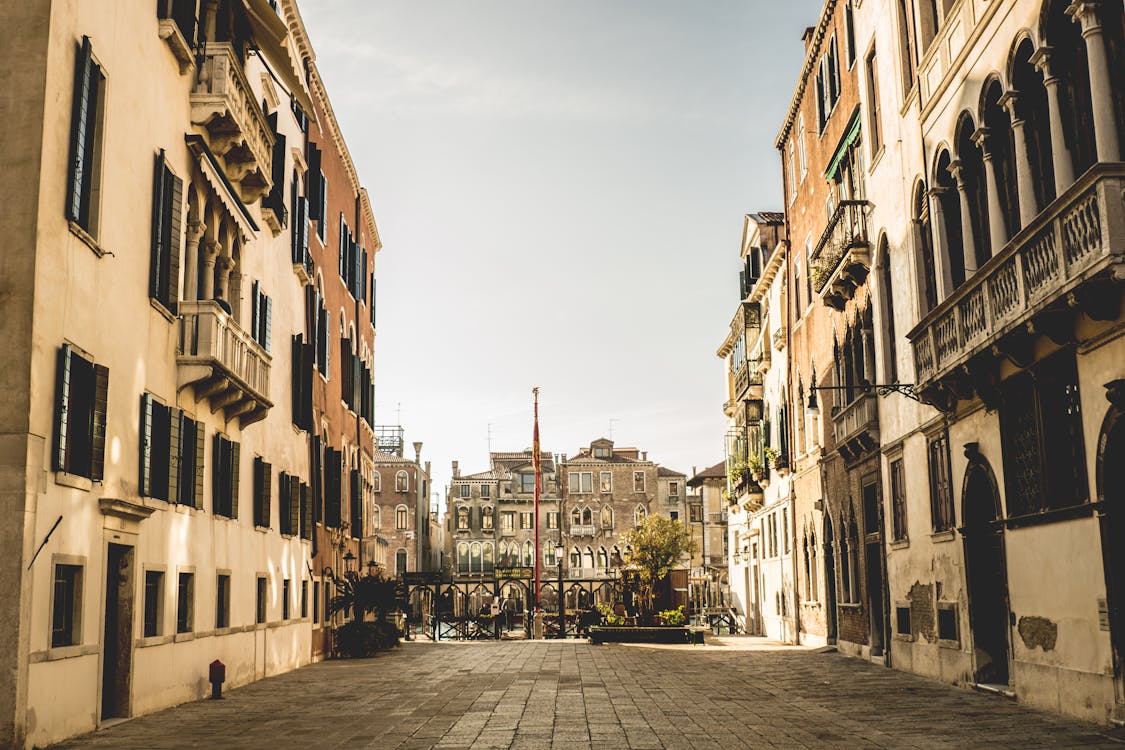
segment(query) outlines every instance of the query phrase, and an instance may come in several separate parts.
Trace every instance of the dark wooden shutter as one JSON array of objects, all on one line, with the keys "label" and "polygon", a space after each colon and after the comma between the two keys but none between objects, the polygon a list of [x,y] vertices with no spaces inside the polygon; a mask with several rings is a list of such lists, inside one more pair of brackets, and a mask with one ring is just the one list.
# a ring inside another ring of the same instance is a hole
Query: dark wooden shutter
[{"label": "dark wooden shutter", "polygon": [[165,164],[166,193],[168,200],[166,207],[167,217],[166,221],[167,271],[166,290],[163,302],[170,311],[176,312],[179,299],[179,279],[182,248],[183,194],[183,180],[173,174]]},{"label": "dark wooden shutter", "polygon": [[165,193],[165,153],[162,148],[155,158],[152,205],[150,257],[150,281],[149,296],[163,302],[165,295],[164,283],[167,276],[166,264],[169,253],[165,243],[165,205],[169,198]]},{"label": "dark wooden shutter", "polygon": [[299,497],[301,517],[300,536],[305,539],[311,539],[313,526],[313,507],[309,495],[309,486],[303,483],[299,484]]},{"label": "dark wooden shutter", "polygon": [[298,476],[289,476],[287,482],[281,486],[280,491],[286,493],[288,500],[288,515],[289,533],[292,535],[297,535],[301,533],[302,517],[302,509],[301,486]]},{"label": "dark wooden shutter", "polygon": [[301,419],[303,390],[302,354],[303,350],[302,334],[296,334],[291,337],[291,400],[292,424],[304,429]]},{"label": "dark wooden shutter", "polygon": [[236,442],[230,442],[230,518],[238,518],[239,494],[240,466],[240,444]]},{"label": "dark wooden shutter", "polygon": [[352,469],[350,476],[350,513],[351,537],[358,539],[362,537],[362,496],[361,477],[358,469]]},{"label": "dark wooden shutter", "polygon": [[253,281],[251,293],[251,318],[250,331],[251,335],[256,341],[261,342],[260,333],[260,327],[261,311],[260,306],[261,300],[260,289],[260,285],[258,281]]},{"label": "dark wooden shutter", "polygon": [[272,298],[268,296],[264,296],[263,300],[264,306],[262,338],[261,342],[267,354],[271,351],[272,323]]},{"label": "dark wooden shutter", "polygon": [[279,532],[282,534],[292,534],[292,529],[290,520],[291,512],[289,497],[289,475],[283,471],[279,473]]},{"label": "dark wooden shutter", "polygon": [[370,279],[371,290],[370,299],[370,320],[373,327],[376,325],[376,297],[377,281],[375,277],[374,271],[372,271]]},{"label": "dark wooden shutter", "polygon": [[252,519],[255,526],[263,526],[262,519],[261,499],[263,484],[264,463],[260,457],[255,457],[252,466]]},{"label": "dark wooden shutter", "polygon": [[69,170],[66,215],[72,221],[82,223],[83,192],[84,184],[87,178],[85,173],[86,149],[92,145],[87,142],[87,119],[96,116],[96,109],[92,112],[90,97],[93,61],[90,38],[84,35],[77,54],[73,95],[69,163]]},{"label": "dark wooden shutter", "polygon": [[183,435],[183,426],[184,416],[182,410],[171,407],[169,419],[169,447],[168,470],[167,501],[171,503],[179,503],[179,497],[181,462],[181,443]]},{"label": "dark wooden shutter", "polygon": [[321,173],[321,151],[311,142],[308,147],[308,169],[306,175],[307,196],[309,201],[309,218],[323,222],[324,218],[322,212],[323,201],[321,199],[322,186]]},{"label": "dark wooden shutter", "polygon": [[91,453],[91,480],[100,482],[103,478],[108,396],[108,382],[109,372],[107,367],[94,364],[94,390]]},{"label": "dark wooden shutter", "polygon": [[[203,422],[197,420],[194,424],[195,434],[195,474],[193,484],[192,505],[199,510],[203,507],[205,464],[204,458],[205,454],[205,427]],[[213,463],[216,458],[213,454]]]},{"label": "dark wooden shutter", "polygon": [[272,521],[272,464],[263,462],[262,489],[260,500],[261,509],[262,525],[267,528],[271,527]]},{"label": "dark wooden shutter", "polygon": [[151,394],[146,393],[141,396],[140,416],[139,465],[139,495],[148,497],[152,496],[152,446],[153,400]]},{"label": "dark wooden shutter", "polygon": [[352,390],[351,381],[353,370],[351,364],[352,356],[349,339],[340,338],[341,358],[341,398],[350,408]]},{"label": "dark wooden shutter", "polygon": [[212,462],[212,514],[217,515],[228,515],[226,500],[227,492],[224,481],[226,474],[226,463],[224,440],[217,432],[213,439]]},{"label": "dark wooden shutter", "polygon": [[358,276],[359,292],[358,299],[366,301],[367,267],[367,254],[362,248],[359,253],[361,261],[359,278]]},{"label": "dark wooden shutter", "polygon": [[273,184],[265,202],[266,206],[272,209],[275,213],[279,222],[284,225],[284,214],[285,210],[284,199],[284,194],[286,154],[286,137],[277,130],[278,113],[274,112],[266,117],[274,137],[274,145],[272,155],[272,178]]},{"label": "dark wooden shutter", "polygon": [[58,471],[66,471],[68,464],[67,458],[68,452],[68,432],[71,368],[71,350],[69,345],[65,344],[58,351],[56,390],[56,404],[53,459],[53,470]]},{"label": "dark wooden shutter", "polygon": [[320,437],[313,434],[311,444],[312,462],[311,491],[312,495],[313,517],[314,522],[321,522],[323,515],[324,481],[323,456]]}]

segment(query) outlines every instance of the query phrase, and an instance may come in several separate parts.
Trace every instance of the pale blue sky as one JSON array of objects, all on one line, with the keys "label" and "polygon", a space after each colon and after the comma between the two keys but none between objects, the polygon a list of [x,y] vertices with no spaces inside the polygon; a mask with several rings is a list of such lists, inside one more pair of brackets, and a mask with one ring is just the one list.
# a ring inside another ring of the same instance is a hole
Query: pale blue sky
[{"label": "pale blue sky", "polygon": [[422,440],[439,489],[448,481],[450,460],[459,459],[465,472],[486,468],[490,423],[493,450],[520,450],[531,445],[531,387],[540,386],[543,448],[568,454],[614,427],[615,440],[649,451],[649,458],[686,473],[722,459],[725,391],[722,363],[714,353],[737,306],[738,250],[744,212],[781,209],[779,160],[772,145],[800,69],[803,27],[814,24],[820,1],[651,0],[303,0],[302,11],[339,121],[372,202],[384,246],[377,259],[376,420],[394,424],[399,403],[408,441]]}]

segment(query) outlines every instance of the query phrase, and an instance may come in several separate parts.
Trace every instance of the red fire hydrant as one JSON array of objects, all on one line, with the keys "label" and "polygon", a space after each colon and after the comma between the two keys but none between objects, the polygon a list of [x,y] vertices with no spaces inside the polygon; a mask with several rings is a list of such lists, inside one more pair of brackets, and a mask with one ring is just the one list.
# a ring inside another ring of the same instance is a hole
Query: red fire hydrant
[{"label": "red fire hydrant", "polygon": [[211,700],[222,699],[222,685],[225,680],[225,665],[217,659],[209,664],[209,678],[212,688]]}]

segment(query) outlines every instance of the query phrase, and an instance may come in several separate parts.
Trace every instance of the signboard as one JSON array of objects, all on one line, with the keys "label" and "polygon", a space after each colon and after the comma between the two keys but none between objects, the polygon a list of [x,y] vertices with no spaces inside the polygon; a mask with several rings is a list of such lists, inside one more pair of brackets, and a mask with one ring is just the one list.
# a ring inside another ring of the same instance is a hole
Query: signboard
[{"label": "signboard", "polygon": [[403,583],[407,585],[434,585],[442,583],[443,580],[441,571],[435,571],[431,572],[403,572]]},{"label": "signboard", "polygon": [[531,567],[499,567],[495,569],[495,578],[516,579],[530,579],[534,577],[534,569]]}]

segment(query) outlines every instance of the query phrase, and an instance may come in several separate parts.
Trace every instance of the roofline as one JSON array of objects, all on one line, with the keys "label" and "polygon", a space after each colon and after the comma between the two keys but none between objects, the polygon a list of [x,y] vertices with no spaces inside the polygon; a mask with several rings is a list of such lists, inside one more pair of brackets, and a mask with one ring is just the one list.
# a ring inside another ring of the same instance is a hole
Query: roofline
[{"label": "roofline", "polygon": [[831,18],[838,0],[825,0],[818,21],[807,49],[800,77],[797,82],[787,113],[775,142],[775,149],[782,150],[793,124],[803,99],[805,89],[816,60],[818,56],[828,23]]}]

